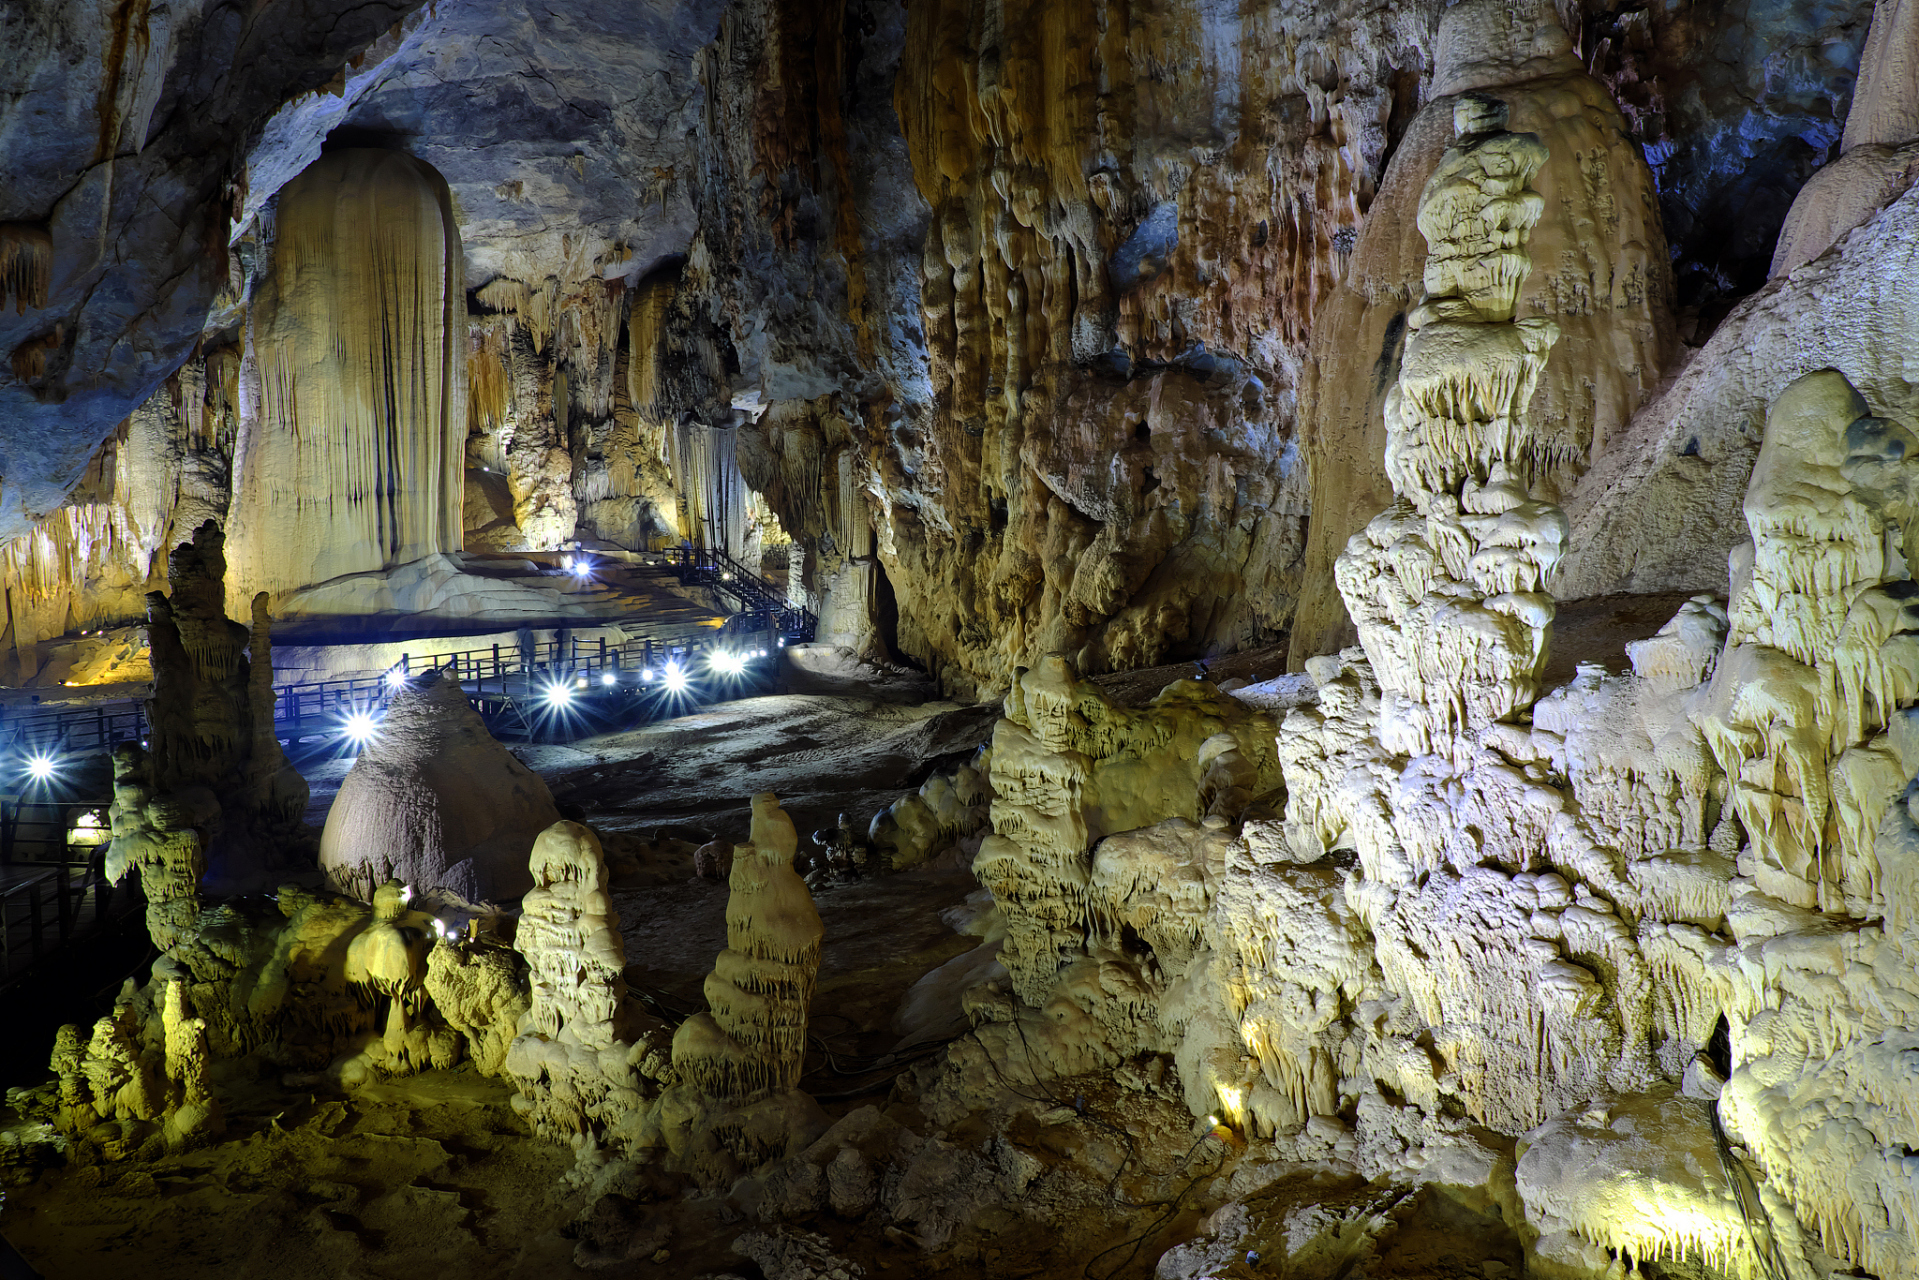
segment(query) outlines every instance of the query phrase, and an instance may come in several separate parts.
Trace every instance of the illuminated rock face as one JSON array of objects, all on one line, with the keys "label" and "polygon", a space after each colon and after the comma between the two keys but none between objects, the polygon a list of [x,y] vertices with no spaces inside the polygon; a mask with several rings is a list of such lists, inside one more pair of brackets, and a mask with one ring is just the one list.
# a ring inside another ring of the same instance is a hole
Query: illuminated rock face
[{"label": "illuminated rock face", "polygon": [[444,183],[426,164],[399,153],[351,148],[325,154],[282,191],[276,216],[273,266],[254,301],[243,380],[252,402],[237,443],[230,537],[236,598],[259,592],[282,593],[350,573],[386,568],[461,547],[466,403],[466,309],[461,247]]}]

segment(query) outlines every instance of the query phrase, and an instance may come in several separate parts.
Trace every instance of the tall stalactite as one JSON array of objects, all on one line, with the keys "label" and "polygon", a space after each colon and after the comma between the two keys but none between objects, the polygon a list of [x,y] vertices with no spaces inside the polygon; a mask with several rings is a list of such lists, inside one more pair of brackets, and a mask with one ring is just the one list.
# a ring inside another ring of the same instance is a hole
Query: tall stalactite
[{"label": "tall stalactite", "polygon": [[230,537],[233,598],[243,606],[257,590],[281,593],[350,573],[381,569],[462,547],[462,448],[466,427],[466,322],[461,247],[445,183],[428,165],[399,153],[368,149],[328,152],[288,185],[279,199],[272,270],[256,298],[248,337],[247,382],[251,401],[239,442]]}]

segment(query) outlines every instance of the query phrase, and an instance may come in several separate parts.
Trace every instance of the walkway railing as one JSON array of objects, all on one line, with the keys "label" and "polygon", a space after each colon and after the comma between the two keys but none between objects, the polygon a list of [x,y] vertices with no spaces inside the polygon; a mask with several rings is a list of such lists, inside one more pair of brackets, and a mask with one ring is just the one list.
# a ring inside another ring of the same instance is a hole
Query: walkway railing
[{"label": "walkway railing", "polygon": [[102,929],[118,914],[135,909],[139,902],[134,883],[116,890],[103,872],[106,847],[100,826],[75,826],[75,820],[92,811],[104,822],[108,802],[38,801],[17,797],[0,797],[0,985],[68,942]]},{"label": "walkway railing", "polygon": [[[657,554],[682,583],[711,587],[735,600],[741,609],[718,630],[669,641],[647,638],[611,644],[604,636],[584,640],[562,634],[550,640],[483,647],[413,659],[409,654],[381,675],[276,685],[274,711],[275,730],[286,741],[309,735],[358,713],[382,714],[392,694],[412,676],[430,669],[446,670],[458,678],[479,711],[490,719],[528,720],[516,703],[540,697],[542,688],[559,679],[587,679],[592,686],[631,684],[633,675],[672,665],[689,671],[699,659],[731,655],[749,663],[780,646],[814,640],[819,619],[812,612],[787,601],[783,591],[719,549],[682,546]],[[84,706],[0,711],[0,770],[30,771],[35,763],[103,753],[121,740],[146,741],[149,727],[144,701],[125,699]]]},{"label": "walkway railing", "polygon": [[816,638],[818,619],[814,613],[790,602],[784,591],[751,570],[719,548],[682,546],[668,549],[663,555],[683,584],[710,586],[732,597],[741,607],[742,614],[762,621],[751,630],[772,630],[787,644],[810,642]]}]

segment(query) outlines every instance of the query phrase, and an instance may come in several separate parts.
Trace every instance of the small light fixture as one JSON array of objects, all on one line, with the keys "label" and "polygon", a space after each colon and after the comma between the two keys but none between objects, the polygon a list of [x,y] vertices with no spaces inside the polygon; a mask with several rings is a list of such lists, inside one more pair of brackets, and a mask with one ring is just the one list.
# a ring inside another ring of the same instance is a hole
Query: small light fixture
[{"label": "small light fixture", "polygon": [[353,743],[356,748],[363,747],[377,735],[379,723],[370,712],[363,709],[351,712],[345,719],[342,732]]},{"label": "small light fixture", "polygon": [[608,687],[614,686],[617,682],[616,676],[610,672],[602,673],[601,680],[601,686]]}]

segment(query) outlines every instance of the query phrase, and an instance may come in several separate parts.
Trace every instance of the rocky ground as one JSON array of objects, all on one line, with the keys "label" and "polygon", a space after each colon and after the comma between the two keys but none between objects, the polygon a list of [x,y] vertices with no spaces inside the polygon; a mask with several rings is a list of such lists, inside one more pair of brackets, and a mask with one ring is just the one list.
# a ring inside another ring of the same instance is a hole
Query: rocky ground
[{"label": "rocky ground", "polygon": [[[816,887],[825,938],[805,1086],[836,1124],[810,1152],[723,1189],[684,1188],[647,1163],[574,1174],[572,1152],[533,1141],[508,1105],[510,1087],[460,1066],[341,1094],[228,1067],[219,1082],[229,1118],[226,1139],[199,1151],[78,1168],[14,1168],[3,1220],[6,1237],[48,1277],[355,1276],[541,1277],[582,1274],[757,1280],[935,1275],[1103,1280],[1258,1276],[1290,1254],[1286,1275],[1424,1275],[1506,1280],[1520,1273],[1519,1244],[1492,1203],[1426,1188],[1372,1186],[1328,1166],[1282,1162],[1270,1146],[1187,1113],[1169,1060],[1146,1058],[1112,1072],[1040,1082],[1015,1053],[1002,1062],[976,1041],[950,1058],[946,1047],[969,1030],[960,993],[997,975],[997,914],[957,851],[912,870]],[[858,827],[937,769],[950,770],[990,736],[998,708],[922,700],[930,690],[911,673],[836,667],[817,656],[781,694],[703,708],[696,714],[566,746],[515,748],[606,837],[632,992],[670,1022],[703,1006],[702,984],[724,942],[725,882],[693,875],[695,844],[745,838],[750,794],[771,789],[808,834],[847,812]],[[1276,648],[1212,663],[1212,678],[1250,683],[1249,697],[1283,707],[1302,696]],[[1137,703],[1194,670],[1183,664],[1107,678],[1114,695]],[[344,765],[314,769],[317,817]]]}]

